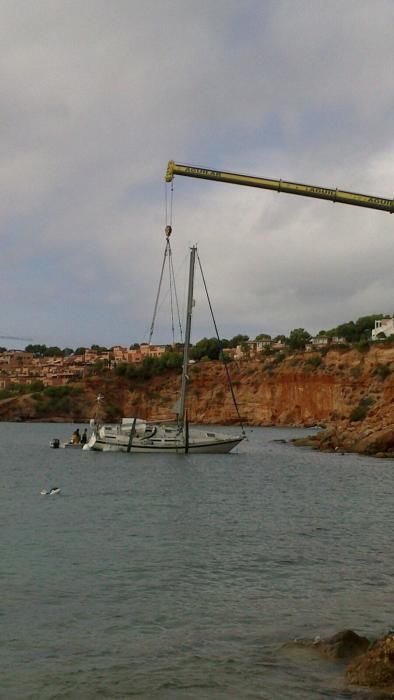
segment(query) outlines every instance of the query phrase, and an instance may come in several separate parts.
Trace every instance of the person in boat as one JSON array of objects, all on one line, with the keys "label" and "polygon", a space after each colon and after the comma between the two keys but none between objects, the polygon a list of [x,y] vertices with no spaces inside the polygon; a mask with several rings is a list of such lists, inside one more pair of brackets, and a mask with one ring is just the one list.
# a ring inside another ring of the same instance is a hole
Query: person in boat
[{"label": "person in boat", "polygon": [[80,434],[79,429],[78,427],[73,433],[71,439],[71,443],[74,444],[78,444],[81,442],[81,438]]},{"label": "person in boat", "polygon": [[83,445],[87,443],[87,428],[85,428],[83,433],[81,437],[81,444],[83,444]]}]

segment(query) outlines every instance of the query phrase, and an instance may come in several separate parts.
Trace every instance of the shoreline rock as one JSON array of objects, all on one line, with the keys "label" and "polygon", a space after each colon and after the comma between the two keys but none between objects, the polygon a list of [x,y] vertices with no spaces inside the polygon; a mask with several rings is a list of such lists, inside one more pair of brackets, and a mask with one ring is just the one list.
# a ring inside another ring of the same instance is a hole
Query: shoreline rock
[{"label": "shoreline rock", "polygon": [[372,691],[374,698],[381,698],[394,697],[394,629],[391,629],[389,634],[378,640],[373,641],[348,629],[327,638],[303,639],[297,639],[284,645],[282,649],[303,649],[311,651],[330,661],[342,662],[344,666],[345,681],[351,686],[356,686],[361,689]]},{"label": "shoreline rock", "polygon": [[377,689],[387,692],[394,693],[394,634],[388,634],[382,639],[376,642],[362,655],[355,659],[347,666],[346,673],[346,677],[349,682],[354,685]]},{"label": "shoreline rock", "polygon": [[284,648],[301,648],[306,649],[318,654],[324,658],[335,661],[349,661],[358,657],[369,649],[371,644],[370,640],[365,637],[359,635],[351,630],[347,629],[339,632],[329,637],[325,638],[316,637],[315,639],[298,639],[286,644]]},{"label": "shoreline rock", "polygon": [[354,453],[383,458],[394,458],[394,426],[389,425],[383,428],[379,427],[376,429],[368,429],[361,432],[346,426],[342,427],[332,426],[316,434],[292,440],[293,444],[298,447],[305,447],[324,452]]}]

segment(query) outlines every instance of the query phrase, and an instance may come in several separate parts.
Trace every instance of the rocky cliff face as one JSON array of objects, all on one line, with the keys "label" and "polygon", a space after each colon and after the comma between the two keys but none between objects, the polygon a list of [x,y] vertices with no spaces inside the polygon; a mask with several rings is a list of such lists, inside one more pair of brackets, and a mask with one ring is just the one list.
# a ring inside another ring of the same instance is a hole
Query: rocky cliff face
[{"label": "rocky cliff face", "polygon": [[[242,420],[248,425],[261,426],[289,425],[302,426],[323,425],[327,427],[311,445],[319,449],[351,451],[383,455],[394,455],[394,345],[375,345],[364,355],[356,350],[332,350],[325,354],[298,354],[284,358],[269,357],[253,362],[234,363],[229,366]],[[230,394],[227,390],[225,370],[221,364],[212,362],[193,366],[190,371],[189,414],[191,422],[229,424],[237,420]],[[179,379],[172,377],[152,379],[148,391],[133,389],[126,413],[131,414],[139,407],[145,416],[151,418],[165,418],[175,400]]]},{"label": "rocky cliff face", "polygon": [[[319,449],[354,451],[373,454],[394,454],[394,345],[374,345],[366,354],[355,350],[332,350],[324,354],[300,353],[285,358],[272,356],[256,361],[233,362],[229,367],[242,420],[246,424],[256,426],[310,426],[318,424],[327,427],[311,445]],[[190,368],[189,417],[192,422],[230,424],[238,420],[227,385],[224,367],[220,363],[210,362],[197,364]],[[125,414],[132,415],[137,412],[147,418],[166,418],[174,403],[180,378],[172,376],[153,378],[148,387],[131,389],[125,407]]]},{"label": "rocky cliff face", "polygon": [[[331,350],[325,354],[300,353],[290,356],[269,356],[258,360],[233,363],[229,366],[242,420],[246,424],[256,426],[292,425],[301,426],[323,425],[328,428],[312,445],[319,448],[390,454],[394,447],[394,345],[383,344],[374,346],[364,354],[356,350]],[[84,405],[79,400],[78,419],[91,417],[94,411],[96,394],[102,391],[109,412],[105,418],[109,419],[125,415],[137,415],[149,419],[164,419],[170,417],[179,389],[179,376],[170,372],[153,378],[143,384],[113,377],[95,378],[87,381],[84,387]],[[225,369],[220,362],[207,362],[190,366],[189,417],[190,422],[230,424],[238,421],[227,384]],[[25,397],[18,402],[13,399],[0,403],[0,418],[7,420],[40,418],[39,412],[33,401]]]}]

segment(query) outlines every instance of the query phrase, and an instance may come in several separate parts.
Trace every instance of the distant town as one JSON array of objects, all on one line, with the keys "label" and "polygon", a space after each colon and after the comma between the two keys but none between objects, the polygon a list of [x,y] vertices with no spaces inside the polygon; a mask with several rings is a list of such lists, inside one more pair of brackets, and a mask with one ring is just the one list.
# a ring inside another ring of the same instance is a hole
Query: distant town
[{"label": "distant town", "polygon": [[[94,344],[90,349],[79,348],[75,351],[69,348],[62,350],[57,347],[48,348],[44,345],[29,345],[23,350],[15,350],[0,348],[0,389],[5,390],[17,384],[32,384],[39,382],[46,386],[58,386],[79,381],[90,375],[99,372],[119,369],[131,365],[139,365],[166,357],[177,355],[181,358],[183,350],[182,343],[175,346],[142,343],[126,347],[118,345],[108,349]],[[277,336],[273,339],[267,334],[261,334],[252,340],[246,335],[235,336],[231,341],[224,340],[220,343],[214,338],[205,338],[199,341],[192,347],[191,362],[218,358],[221,351],[228,360],[240,361],[257,358],[262,355],[283,352],[287,350],[312,352],[327,349],[333,346],[343,346],[382,340],[394,337],[394,316],[384,316],[380,314],[366,317],[344,324],[330,331],[320,331],[318,335],[312,336],[302,328],[294,329],[289,336]],[[178,363],[166,364],[175,367]]]}]

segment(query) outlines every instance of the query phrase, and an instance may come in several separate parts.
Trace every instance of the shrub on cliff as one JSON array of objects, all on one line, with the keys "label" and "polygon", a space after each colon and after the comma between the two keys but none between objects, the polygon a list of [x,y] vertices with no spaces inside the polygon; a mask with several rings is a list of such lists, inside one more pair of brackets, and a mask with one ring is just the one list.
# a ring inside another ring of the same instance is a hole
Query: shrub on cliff
[{"label": "shrub on cliff", "polygon": [[60,386],[53,386],[45,387],[43,391],[33,393],[32,396],[36,404],[36,411],[37,417],[43,418],[52,416],[77,417],[84,414],[83,406],[84,394],[84,390],[80,387],[69,385],[64,385]]},{"label": "shrub on cliff", "polygon": [[66,396],[74,395],[75,396],[82,393],[83,389],[80,387],[69,385],[62,385],[60,386],[49,386],[44,388],[43,393],[46,396],[56,400]]},{"label": "shrub on cliff", "polygon": [[355,422],[364,420],[368,414],[370,406],[373,404],[373,398],[366,396],[361,399],[358,405],[352,411],[350,415],[350,421]]},{"label": "shrub on cliff", "polygon": [[219,359],[221,348],[221,346],[217,338],[213,337],[214,338],[204,338],[197,342],[191,350],[190,354],[191,358],[197,361],[203,359],[204,357],[208,357],[208,359],[215,360]]},{"label": "shrub on cliff", "polygon": [[370,344],[368,340],[365,338],[363,338],[354,344],[355,350],[356,349],[361,353],[366,353],[368,352],[370,348]]},{"label": "shrub on cliff", "polygon": [[305,365],[308,366],[315,368],[319,367],[322,363],[322,357],[318,355],[315,355],[310,357],[305,361]]},{"label": "shrub on cliff", "polygon": [[24,384],[16,383],[11,385],[5,389],[0,390],[0,400],[13,397],[41,391],[44,389],[44,383],[40,380],[34,380],[29,384]]},{"label": "shrub on cliff", "polygon": [[145,357],[142,363],[135,364],[131,363],[118,363],[113,372],[117,376],[123,376],[130,380],[132,379],[139,380],[146,380],[167,370],[172,369],[179,369],[182,365],[182,354],[177,352],[168,351],[159,357]]},{"label": "shrub on cliff", "polygon": [[285,353],[279,351],[275,353],[275,360],[278,364],[284,361],[286,357]]},{"label": "shrub on cliff", "polygon": [[374,370],[374,374],[379,377],[382,381],[391,373],[391,371],[390,367],[386,364],[382,364],[378,363]]}]

